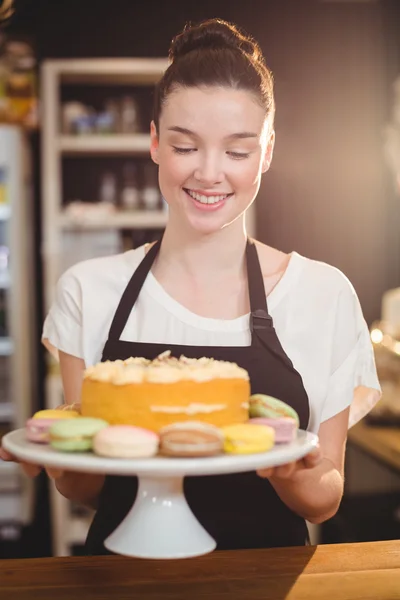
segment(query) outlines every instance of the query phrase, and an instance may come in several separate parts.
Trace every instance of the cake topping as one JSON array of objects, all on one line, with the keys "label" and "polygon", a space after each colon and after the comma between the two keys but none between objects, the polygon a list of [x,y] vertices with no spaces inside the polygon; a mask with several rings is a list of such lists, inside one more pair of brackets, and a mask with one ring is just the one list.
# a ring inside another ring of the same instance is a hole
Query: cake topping
[{"label": "cake topping", "polygon": [[185,380],[203,382],[215,379],[249,379],[247,371],[234,363],[226,361],[220,361],[210,358],[193,359],[182,356],[178,358],[171,356],[170,351],[166,351],[151,361],[141,357],[131,357],[124,361],[120,360],[103,362],[87,368],[85,372],[85,378],[99,381],[108,382],[118,385],[147,382],[160,383],[172,383]]}]

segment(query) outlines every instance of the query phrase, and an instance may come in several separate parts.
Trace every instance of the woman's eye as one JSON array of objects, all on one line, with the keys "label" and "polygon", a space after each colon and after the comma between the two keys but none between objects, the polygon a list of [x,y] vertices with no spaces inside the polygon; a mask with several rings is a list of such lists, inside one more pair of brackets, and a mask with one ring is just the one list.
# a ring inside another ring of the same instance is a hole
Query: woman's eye
[{"label": "woman's eye", "polygon": [[249,158],[250,154],[248,153],[243,153],[239,152],[229,151],[228,154],[233,158],[238,160],[242,159],[246,159]]},{"label": "woman's eye", "polygon": [[194,148],[182,148],[174,146],[173,147],[173,151],[178,154],[188,154],[195,151],[197,150]]}]

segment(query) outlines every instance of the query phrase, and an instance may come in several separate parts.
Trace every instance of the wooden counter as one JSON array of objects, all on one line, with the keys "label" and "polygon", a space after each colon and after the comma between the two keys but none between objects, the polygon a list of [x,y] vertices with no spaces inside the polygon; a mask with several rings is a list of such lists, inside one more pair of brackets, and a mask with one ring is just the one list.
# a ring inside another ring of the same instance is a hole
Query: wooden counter
[{"label": "wooden counter", "polygon": [[366,425],[365,421],[361,421],[349,430],[348,441],[355,444],[360,448],[379,460],[383,462],[391,467],[400,471],[400,428],[377,427],[373,427]]},{"label": "wooden counter", "polygon": [[6,560],[0,561],[0,597],[9,600],[90,600],[94,599],[147,600],[257,600],[400,600],[400,541],[386,541],[360,544],[344,544],[282,549],[224,552],[215,552],[199,558],[176,561],[147,561],[117,556],[97,557],[82,557]]}]

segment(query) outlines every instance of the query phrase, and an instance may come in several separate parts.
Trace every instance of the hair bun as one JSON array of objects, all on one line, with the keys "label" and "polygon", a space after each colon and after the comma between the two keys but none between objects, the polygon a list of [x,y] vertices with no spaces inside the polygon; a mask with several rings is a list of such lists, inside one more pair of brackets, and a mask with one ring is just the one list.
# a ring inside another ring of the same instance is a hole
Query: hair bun
[{"label": "hair bun", "polygon": [[239,31],[237,27],[225,21],[218,19],[211,19],[196,25],[187,24],[182,32],[173,39],[170,47],[169,56],[170,60],[174,61],[194,50],[215,49],[230,49],[243,52],[256,61],[262,60],[262,53],[257,43],[250,37]]}]

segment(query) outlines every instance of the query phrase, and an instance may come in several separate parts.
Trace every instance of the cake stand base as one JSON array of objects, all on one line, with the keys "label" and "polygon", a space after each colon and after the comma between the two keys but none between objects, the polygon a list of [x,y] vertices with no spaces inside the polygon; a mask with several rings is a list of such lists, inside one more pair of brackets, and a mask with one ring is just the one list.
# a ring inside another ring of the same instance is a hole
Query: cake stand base
[{"label": "cake stand base", "polygon": [[105,541],[106,548],[115,553],[133,557],[159,559],[175,559],[193,557],[209,553],[215,549],[216,542],[199,523],[186,501],[183,490],[183,477],[165,478],[142,477],[139,480],[138,494],[132,509],[118,527]]}]

